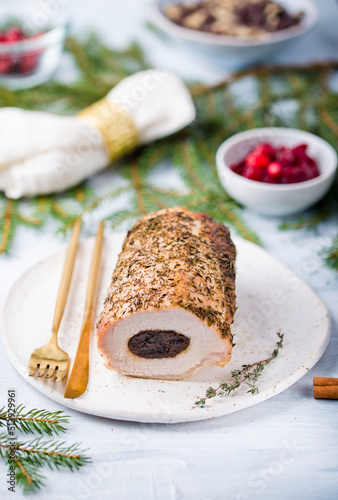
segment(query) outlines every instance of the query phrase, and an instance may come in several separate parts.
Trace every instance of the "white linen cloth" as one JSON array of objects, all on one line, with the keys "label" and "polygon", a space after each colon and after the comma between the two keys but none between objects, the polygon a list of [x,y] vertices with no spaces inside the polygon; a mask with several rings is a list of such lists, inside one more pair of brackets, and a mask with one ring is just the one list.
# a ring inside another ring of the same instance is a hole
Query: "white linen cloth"
[{"label": "white linen cloth", "polygon": [[[44,112],[28,111],[16,108],[1,108],[0,113],[0,190],[5,192],[7,197],[14,198],[59,192],[77,184],[110,164],[103,136],[100,132],[77,117],[61,116]],[[138,132],[139,144],[145,144],[173,133],[188,125],[195,118],[195,109],[189,92],[180,79],[173,74],[157,70],[148,70],[133,75],[124,79],[109,92],[106,98],[110,101],[125,108]]]}]

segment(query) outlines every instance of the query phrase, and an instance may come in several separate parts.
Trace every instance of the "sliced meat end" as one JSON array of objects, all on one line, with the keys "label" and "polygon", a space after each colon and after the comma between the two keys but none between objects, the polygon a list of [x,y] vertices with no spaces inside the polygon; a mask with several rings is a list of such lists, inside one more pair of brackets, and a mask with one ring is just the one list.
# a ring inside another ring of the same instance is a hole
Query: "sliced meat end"
[{"label": "sliced meat end", "polygon": [[[192,375],[201,367],[218,364],[222,366],[230,361],[232,347],[231,336],[224,338],[216,331],[187,310],[176,308],[133,313],[124,319],[104,325],[99,325],[98,338],[98,348],[104,358],[106,366],[126,375],[139,377],[178,380]],[[145,344],[148,339],[150,346],[151,356],[145,356]],[[171,355],[166,357],[166,341],[167,343],[167,352]],[[137,351],[137,345],[143,347]],[[158,346],[154,345],[157,340]]]}]

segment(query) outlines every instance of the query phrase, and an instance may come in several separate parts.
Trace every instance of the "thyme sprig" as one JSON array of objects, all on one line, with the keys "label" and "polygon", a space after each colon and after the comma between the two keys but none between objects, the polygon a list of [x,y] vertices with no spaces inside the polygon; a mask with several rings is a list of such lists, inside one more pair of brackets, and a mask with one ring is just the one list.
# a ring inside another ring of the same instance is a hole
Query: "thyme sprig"
[{"label": "thyme sprig", "polygon": [[66,432],[66,428],[62,424],[67,424],[70,418],[61,411],[51,412],[44,410],[33,409],[28,411],[24,405],[19,405],[16,409],[14,414],[9,418],[4,407],[0,409],[0,428],[6,425],[8,421],[18,430],[27,434],[33,434],[36,432],[40,434],[44,433],[50,436],[54,434],[58,434],[62,432]]},{"label": "thyme sprig", "polygon": [[223,397],[229,395],[240,387],[241,387],[244,382],[249,388],[247,392],[253,395],[258,393],[259,391],[257,384],[258,381],[261,376],[265,366],[278,356],[279,352],[283,345],[284,334],[277,332],[279,340],[276,344],[276,346],[271,355],[266,359],[247,365],[242,365],[242,369],[233,370],[231,373],[231,381],[228,382],[222,381],[217,388],[209,387],[206,391],[205,397],[198,399],[192,408],[199,408],[203,407],[208,399],[219,397]]}]

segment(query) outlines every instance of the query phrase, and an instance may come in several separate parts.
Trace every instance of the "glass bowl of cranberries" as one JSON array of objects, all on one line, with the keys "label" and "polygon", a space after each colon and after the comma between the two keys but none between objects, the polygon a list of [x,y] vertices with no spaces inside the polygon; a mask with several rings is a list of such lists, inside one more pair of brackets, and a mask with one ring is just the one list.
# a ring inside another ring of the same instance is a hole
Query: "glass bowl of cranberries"
[{"label": "glass bowl of cranberries", "polygon": [[244,206],[264,215],[281,216],[291,215],[303,211],[316,203],[327,193],[334,181],[337,168],[337,155],[334,149],[324,140],[310,133],[301,130],[285,128],[260,128],[239,133],[222,143],[217,152],[216,160],[219,177],[227,193]]},{"label": "glass bowl of cranberries", "polygon": [[43,3],[38,3],[33,0],[11,0],[0,7],[0,84],[14,90],[33,87],[49,79],[59,63],[68,27],[68,20],[63,9],[59,8],[49,10]]}]

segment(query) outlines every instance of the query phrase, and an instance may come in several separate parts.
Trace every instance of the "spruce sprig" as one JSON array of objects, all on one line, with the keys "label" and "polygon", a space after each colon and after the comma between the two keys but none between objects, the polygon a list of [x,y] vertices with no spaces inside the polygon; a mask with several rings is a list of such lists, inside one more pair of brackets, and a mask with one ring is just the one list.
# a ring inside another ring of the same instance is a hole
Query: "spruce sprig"
[{"label": "spruce sprig", "polygon": [[[73,471],[79,470],[83,466],[92,460],[85,454],[87,450],[82,449],[80,443],[75,443],[68,445],[63,441],[57,441],[40,436],[28,441],[20,441],[12,434],[0,433],[0,457],[9,465],[14,466],[15,470],[16,485],[20,486],[25,494],[35,492],[45,485],[45,477],[39,470],[46,467],[52,470],[59,470],[63,468]],[[62,411],[52,412],[34,409],[27,411],[24,406],[20,405],[12,418],[7,419],[7,413],[3,407],[0,411],[0,427],[5,426],[8,420],[15,425],[17,430],[26,434],[36,432],[50,436],[67,430],[60,424],[68,423],[69,416],[64,415]]]},{"label": "spruce sprig", "polygon": [[4,407],[0,409],[0,427],[5,426],[8,420],[18,430],[26,434],[33,434],[36,432],[40,434],[46,434],[50,436],[54,434],[57,435],[62,432],[66,432],[66,428],[61,425],[69,422],[69,417],[63,413],[63,411],[50,412],[45,410],[36,410],[38,409],[26,410],[25,405],[19,405],[16,409],[14,414],[9,418]]},{"label": "spruce sprig", "polygon": [[28,461],[23,460],[18,451],[16,450],[14,457],[10,452],[6,434],[0,434],[0,457],[9,465],[14,466],[15,470],[15,477],[16,485],[22,488],[24,494],[33,493],[35,492],[45,485],[44,480],[44,476],[40,474],[36,466]]},{"label": "spruce sprig", "polygon": [[222,397],[230,395],[245,383],[249,388],[247,392],[253,395],[258,393],[259,391],[257,384],[258,381],[261,376],[265,366],[278,356],[279,352],[283,345],[284,334],[277,332],[277,335],[279,339],[271,355],[266,359],[247,365],[242,365],[241,369],[233,370],[231,373],[231,381],[228,382],[222,381],[217,388],[209,387],[206,391],[205,397],[197,400],[192,408],[203,408],[207,400],[217,396]]},{"label": "spruce sprig", "polygon": [[[126,157],[117,165],[120,176],[117,181],[113,169],[103,175],[112,176],[111,183],[117,188],[108,195],[89,181],[58,195],[39,196],[30,201],[24,200],[12,201],[0,194],[0,254],[8,252],[17,232],[23,225],[38,229],[50,221],[57,224],[55,231],[63,233],[70,229],[76,217],[81,213],[91,214],[102,205],[105,209],[105,218],[111,222],[111,227],[127,228],[139,217],[150,211],[177,205],[201,212],[233,227],[238,234],[259,244],[259,237],[245,224],[240,207],[224,190],[218,179],[215,163],[215,152],[223,140],[240,131],[255,127],[283,126],[301,128],[321,136],[338,149],[338,111],[337,96],[328,84],[330,76],[338,69],[338,62],[322,62],[317,64],[294,67],[276,66],[249,68],[231,75],[224,81],[212,86],[194,83],[189,86],[197,112],[197,118],[190,126],[172,136],[167,137],[139,149],[132,158]],[[67,38],[67,48],[79,68],[79,79],[72,84],[50,81],[34,89],[13,91],[0,87],[0,106],[12,106],[68,114],[73,114],[105,96],[113,86],[128,75],[150,67],[140,47],[134,42],[122,50],[115,50],[105,45],[94,33],[83,39]],[[164,167],[178,172],[187,189],[173,190],[169,193],[163,193],[163,186],[151,180],[153,172]],[[331,215],[324,210],[318,214],[284,225],[283,229],[296,229],[304,227],[315,227]],[[245,80],[251,80],[253,87],[257,87],[256,102],[246,103],[241,86]],[[280,112],[284,100],[293,100],[299,104],[299,112],[284,114]],[[121,186],[128,191],[129,199],[116,203]],[[331,197],[338,199],[338,184]]]},{"label": "spruce sprig", "polygon": [[[40,473],[40,469],[46,466],[53,470],[58,470],[61,468],[66,468],[72,471],[77,470],[82,466],[90,462],[90,459],[84,454],[86,450],[81,450],[79,442],[66,447],[64,442],[55,442],[51,440],[45,440],[42,436],[27,442],[23,442],[17,441],[14,447],[11,448],[6,434],[0,434],[0,457],[8,463],[15,460],[15,474],[17,484],[23,488],[24,493],[34,492],[44,486],[45,477]],[[14,448],[14,457],[10,453]]]},{"label": "spruce sprig", "polygon": [[23,442],[17,442],[15,449],[17,458],[24,463],[29,463],[32,467],[41,468],[45,466],[49,467],[52,470],[58,470],[62,467],[65,467],[72,471],[77,470],[91,460],[83,454],[88,450],[81,450],[80,443],[74,443],[71,445],[67,446],[65,442],[60,442],[52,440],[47,440],[42,436],[41,436],[32,440]]},{"label": "spruce sprig", "polygon": [[338,271],[338,233],[333,239],[331,243],[331,244],[326,247],[325,247],[319,252],[325,264],[329,267],[337,271]]},{"label": "spruce sprig", "polygon": [[37,469],[29,463],[25,462],[24,463],[20,460],[16,458],[15,463],[15,470],[16,484],[22,488],[24,494],[35,493],[41,488],[45,486],[45,477],[39,473]]},{"label": "spruce sprig", "polygon": [[313,230],[317,230],[319,225],[333,214],[338,207],[336,202],[330,197],[326,197],[322,202],[318,203],[316,207],[310,211],[310,213],[304,216],[288,219],[284,221],[278,226],[281,231],[294,230],[304,229]]}]

